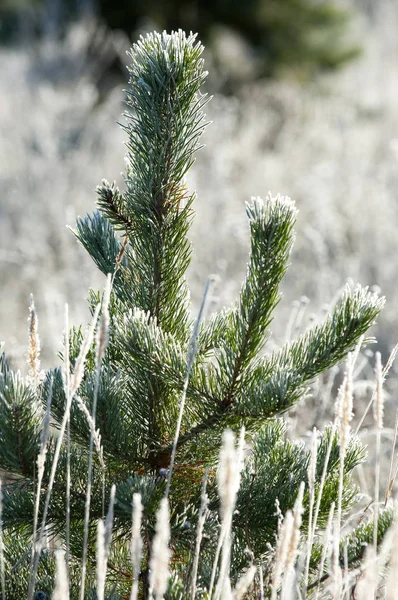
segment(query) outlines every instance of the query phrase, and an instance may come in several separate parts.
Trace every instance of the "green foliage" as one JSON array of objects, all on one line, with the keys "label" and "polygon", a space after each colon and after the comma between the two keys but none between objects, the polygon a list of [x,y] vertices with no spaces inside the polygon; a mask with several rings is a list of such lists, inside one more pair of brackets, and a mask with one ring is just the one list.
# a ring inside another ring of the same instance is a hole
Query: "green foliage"
[{"label": "green foliage", "polygon": [[[133,493],[140,493],[144,507],[143,536],[144,540],[143,593],[147,598],[148,561],[158,505],[165,492],[165,470],[169,467],[181,395],[186,390],[186,402],[178,438],[175,466],[170,488],[171,524],[175,576],[168,597],[178,597],[184,567],[191,566],[203,473],[209,468],[210,512],[206,522],[202,559],[215,555],[219,526],[219,503],[215,479],[221,435],[227,426],[237,431],[244,425],[252,448],[246,459],[234,522],[233,579],[241,569],[246,545],[260,561],[275,544],[278,522],[275,512],[277,499],[282,514],[294,505],[301,481],[306,481],[310,454],[302,443],[288,441],[285,423],[274,417],[289,409],[308,393],[308,385],[322,372],[341,361],[373,323],[384,302],[365,288],[347,289],[325,320],[273,354],[262,354],[274,312],[280,299],[279,286],[286,271],[293,240],[296,209],[290,199],[270,196],[264,201],[256,197],[247,207],[252,242],[247,272],[237,303],[201,324],[194,356],[191,343],[193,326],[185,274],[192,253],[187,235],[192,215],[194,195],[188,193],[183,179],[194,159],[204,127],[203,107],[206,100],[199,91],[206,75],[201,58],[202,45],[181,33],[148,35],[132,48],[126,132],[128,136],[124,192],[104,181],[98,189],[97,213],[78,221],[75,235],[102,273],[113,273],[108,347],[100,364],[94,344],[88,353],[85,375],[73,400],[70,416],[71,519],[70,548],[73,565],[81,558],[92,406],[96,403],[95,426],[96,430],[89,535],[88,584],[93,582],[95,530],[112,485],[116,484],[115,533],[111,553],[109,592],[113,598],[130,592],[131,576],[128,554]],[[0,467],[18,477],[7,485],[4,500],[4,525],[6,532],[28,555],[37,482],[35,469],[49,394],[51,398],[51,426],[39,514],[41,517],[60,428],[66,405],[66,367],[49,372],[37,388],[11,372],[4,359],[0,360]],[[326,524],[330,503],[337,500],[340,462],[338,437],[329,428],[320,436],[315,489],[317,495],[329,444],[330,454],[319,514],[319,526]],[[65,496],[68,456],[67,447],[62,447],[56,480],[49,505],[48,533],[59,544],[65,543]],[[351,471],[364,457],[363,449],[354,437],[349,442],[344,463],[342,508],[345,515],[355,501],[356,489],[351,480]],[[81,329],[72,329],[69,338],[70,364],[75,368],[84,336]],[[201,582],[208,583],[210,559],[200,565]],[[101,294],[91,290],[89,301],[92,312],[101,299]],[[308,521],[308,492],[304,499],[304,530]],[[45,573],[53,573],[43,560],[40,564]],[[192,357],[192,368],[187,376],[187,358]],[[21,595],[27,581],[21,578]]]}]

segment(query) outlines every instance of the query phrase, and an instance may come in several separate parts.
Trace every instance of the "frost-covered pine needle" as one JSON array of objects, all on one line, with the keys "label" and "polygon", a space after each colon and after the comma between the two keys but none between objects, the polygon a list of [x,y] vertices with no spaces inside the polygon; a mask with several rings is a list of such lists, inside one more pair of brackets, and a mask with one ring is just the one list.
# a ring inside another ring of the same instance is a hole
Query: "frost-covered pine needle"
[{"label": "frost-covered pine needle", "polygon": [[141,527],[143,507],[141,500],[141,495],[136,492],[133,496],[132,532],[131,547],[131,555],[133,570],[133,580],[130,598],[130,600],[137,600],[139,583],[139,577],[141,565],[143,544],[141,536]]},{"label": "frost-covered pine needle", "polygon": [[56,568],[55,585],[52,597],[52,600],[69,600],[69,587],[67,571],[65,560],[65,552],[62,550],[58,550],[55,552],[56,564]]},{"label": "frost-covered pine needle", "polygon": [[169,563],[171,555],[169,547],[170,534],[169,511],[168,500],[163,497],[157,515],[155,531],[155,535],[152,544],[149,568],[149,579],[150,597],[156,600],[162,600],[167,589],[169,577]]},{"label": "frost-covered pine needle", "polygon": [[106,577],[107,566],[112,536],[112,532],[114,507],[116,488],[114,484],[111,489],[109,506],[105,524],[102,519],[98,519],[97,532],[97,596],[98,600],[104,600],[105,583]]}]

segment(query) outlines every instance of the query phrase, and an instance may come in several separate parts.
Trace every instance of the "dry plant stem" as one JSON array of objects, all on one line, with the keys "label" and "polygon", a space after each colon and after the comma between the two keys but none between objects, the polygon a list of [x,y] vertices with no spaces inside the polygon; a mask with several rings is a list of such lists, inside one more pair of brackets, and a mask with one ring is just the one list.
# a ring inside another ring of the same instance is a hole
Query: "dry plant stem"
[{"label": "dry plant stem", "polygon": [[334,515],[335,503],[334,505],[334,501],[331,505],[329,513],[328,521],[325,533],[325,537],[323,546],[322,551],[321,560],[318,573],[318,579],[317,583],[315,596],[315,600],[317,600],[320,590],[320,585],[322,578],[325,563],[330,545],[331,536],[332,532],[332,527]]},{"label": "dry plant stem", "polygon": [[130,600],[137,600],[139,584],[139,578],[142,556],[142,552],[143,544],[140,531],[141,529],[142,513],[143,509],[141,499],[141,494],[135,493],[133,497],[132,533],[131,546],[131,552],[133,571],[133,582],[130,596]]},{"label": "dry plant stem", "polygon": [[[347,541],[345,541],[344,546],[344,571],[347,577],[349,570],[348,572],[348,552]],[[348,578],[346,577],[344,581],[344,584],[345,600],[350,600],[350,593],[349,582]]]},{"label": "dry plant stem", "polygon": [[105,584],[107,567],[111,541],[113,521],[116,487],[114,484],[111,489],[109,506],[105,524],[101,518],[98,522],[97,539],[97,596],[98,600],[104,600]]},{"label": "dry plant stem", "polygon": [[[68,417],[66,434],[67,440],[67,461],[66,484],[66,530],[65,534],[66,552],[66,563],[67,577],[69,582],[70,549],[70,493],[71,485],[70,456],[71,443],[70,434],[70,417]],[[70,366],[69,343],[69,316],[68,303],[65,306],[65,331],[64,342],[65,350],[64,378],[65,394],[66,398],[69,398],[70,382]]]},{"label": "dry plant stem", "polygon": [[224,431],[222,447],[220,454],[220,465],[218,473],[218,489],[221,502],[221,515],[222,519],[219,540],[214,561],[209,590],[209,597],[212,597],[212,593],[219,556],[221,550],[221,561],[218,579],[216,589],[214,595],[214,600],[218,600],[224,592],[224,587],[227,582],[231,548],[231,536],[232,518],[240,483],[240,475],[243,464],[244,442],[244,428],[242,428],[237,451],[235,448],[235,437],[231,430]]},{"label": "dry plant stem", "polygon": [[101,444],[101,437],[99,433],[99,430],[95,430],[93,420],[88,409],[87,408],[80,396],[76,394],[74,398],[79,408],[86,418],[89,427],[93,436],[94,440],[94,444],[96,448],[98,456],[99,461],[104,472],[105,469],[105,464],[103,456],[103,450]]},{"label": "dry plant stem", "polygon": [[259,571],[260,589],[260,600],[264,600],[264,586],[263,569],[261,563],[259,566]]},{"label": "dry plant stem", "polygon": [[6,600],[5,591],[5,579],[4,558],[3,532],[2,519],[2,501],[3,497],[2,490],[2,481],[0,477],[0,574],[2,593],[2,600]]},{"label": "dry plant stem", "polygon": [[393,468],[394,458],[396,443],[398,427],[398,410],[397,410],[394,430],[392,446],[391,453],[389,468],[389,473],[387,482],[387,486],[385,496],[385,501],[384,506],[386,507],[388,501],[394,484],[395,478],[393,475]]},{"label": "dry plant stem", "polygon": [[37,460],[37,485],[35,501],[33,525],[31,564],[31,569],[33,566],[35,547],[37,540],[37,530],[40,502],[42,483],[47,452],[47,448],[50,430],[50,413],[52,397],[53,379],[51,376],[50,387],[47,400],[46,412],[44,416],[40,450]]},{"label": "dry plant stem", "polygon": [[209,501],[206,492],[207,481],[208,477],[209,469],[206,469],[203,479],[201,497],[201,501],[198,519],[197,532],[196,537],[195,552],[193,564],[191,584],[191,600],[195,600],[196,590],[197,575],[198,571],[199,559],[200,548],[208,503]]},{"label": "dry plant stem", "polygon": [[376,360],[376,401],[374,414],[376,427],[376,453],[375,476],[374,510],[374,527],[373,538],[375,556],[377,552],[378,532],[379,499],[380,477],[380,460],[381,438],[381,433],[383,426],[383,412],[384,408],[383,387],[383,375],[381,361],[381,356],[378,351],[375,356]]},{"label": "dry plant stem", "polygon": [[108,275],[106,288],[105,289],[102,304],[102,314],[101,323],[97,335],[96,367],[91,419],[93,427],[90,431],[87,483],[85,508],[83,546],[82,555],[82,565],[80,595],[80,600],[84,600],[87,559],[89,524],[91,497],[92,481],[93,459],[94,433],[96,424],[96,412],[101,373],[102,360],[107,343],[109,320],[108,310],[111,288],[111,276]]},{"label": "dry plant stem", "polygon": [[289,542],[287,555],[286,560],[286,565],[287,571],[289,568],[293,569],[295,564],[297,555],[300,538],[300,531],[302,519],[303,507],[303,499],[305,486],[305,482],[301,482],[298,493],[293,510],[293,527],[291,532],[291,536]]},{"label": "dry plant stem", "polygon": [[315,534],[319,513],[323,492],[327,474],[327,470],[330,458],[331,451],[336,430],[337,424],[334,420],[332,427],[330,438],[327,449],[325,459],[324,465],[323,469],[316,503],[312,529],[312,540]]},{"label": "dry plant stem", "polygon": [[303,591],[303,597],[305,599],[308,582],[309,571],[311,554],[313,542],[313,530],[312,526],[315,494],[315,481],[317,457],[317,439],[318,439],[316,426],[314,427],[312,435],[311,453],[310,462],[308,470],[309,500],[310,501],[309,508],[308,534],[307,545],[307,553],[304,576]]},{"label": "dry plant stem", "polygon": [[82,345],[80,353],[76,363],[75,373],[73,375],[71,386],[70,395],[67,401],[65,410],[58,437],[52,464],[47,493],[45,502],[40,530],[39,540],[35,546],[34,554],[34,558],[29,585],[27,600],[32,600],[33,597],[38,565],[47,517],[54,480],[67,423],[69,417],[72,399],[80,384],[84,373],[84,365],[87,354],[92,342],[94,330],[98,317],[100,306],[98,305],[93,316],[92,321]]},{"label": "dry plant stem", "polygon": [[340,541],[341,529],[338,517],[334,525],[333,529],[332,572],[332,578],[333,600],[341,600],[342,580],[342,574],[339,562],[339,545]]},{"label": "dry plant stem", "polygon": [[376,435],[376,447],[375,454],[376,452],[375,465],[375,479],[374,502],[374,520],[373,539],[373,543],[375,552],[377,551],[378,535],[378,528],[379,506],[379,500],[380,478],[380,459],[381,437],[381,431],[377,426]]},{"label": "dry plant stem", "polygon": [[172,475],[174,467],[175,459],[183,414],[185,406],[187,387],[188,387],[190,374],[197,351],[197,339],[200,327],[203,317],[204,310],[212,278],[209,277],[207,281],[200,308],[199,312],[192,335],[189,346],[187,358],[187,366],[185,379],[180,403],[179,412],[175,433],[171,456],[166,488],[165,497],[168,498],[169,496]]},{"label": "dry plant stem", "polygon": [[340,538],[342,515],[342,504],[344,473],[344,465],[350,429],[350,423],[352,419],[352,415],[353,397],[352,392],[353,384],[352,380],[353,364],[353,355],[349,354],[347,358],[347,363],[346,374],[337,399],[337,407],[340,432],[339,438],[340,444],[339,484],[338,495],[337,518],[337,529],[334,536]]},{"label": "dry plant stem", "polygon": [[[391,352],[387,362],[382,372],[384,381],[390,369],[393,364],[397,354],[398,350],[398,344],[396,344]],[[357,435],[366,417],[376,398],[376,391],[375,389],[360,421],[355,431],[356,436]]]},{"label": "dry plant stem", "polygon": [[278,591],[286,564],[290,540],[292,533],[294,519],[292,511],[288,510],[284,517],[282,524],[280,527],[277,540],[276,549],[272,579],[271,596],[271,600],[276,600]]}]

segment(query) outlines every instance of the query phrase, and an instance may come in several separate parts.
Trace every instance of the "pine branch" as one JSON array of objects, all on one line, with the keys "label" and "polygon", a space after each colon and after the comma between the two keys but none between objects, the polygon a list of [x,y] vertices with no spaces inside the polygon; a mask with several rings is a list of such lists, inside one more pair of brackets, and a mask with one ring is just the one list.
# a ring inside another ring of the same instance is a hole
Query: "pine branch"
[{"label": "pine branch", "polygon": [[76,229],[72,231],[82,246],[88,251],[97,267],[106,275],[114,272],[121,245],[114,232],[111,224],[109,220],[102,216],[103,215],[97,210],[92,216],[88,215],[77,220]]},{"label": "pine branch", "polygon": [[115,182],[111,185],[104,178],[101,185],[97,187],[97,204],[99,209],[102,214],[113,226],[117,230],[121,230],[126,233],[132,233],[134,229],[134,223],[126,215],[126,203],[124,198],[115,184]]},{"label": "pine branch", "polygon": [[297,341],[287,344],[279,351],[263,359],[252,369],[248,369],[244,376],[242,391],[237,400],[235,408],[238,415],[256,417],[265,419],[289,409],[305,392],[309,383],[318,375],[342,360],[347,353],[353,349],[360,338],[374,322],[384,304],[384,299],[359,286],[353,291],[347,289],[333,311],[322,324],[315,326],[299,337]]},{"label": "pine branch", "polygon": [[225,330],[223,344],[234,351],[227,353],[228,361],[232,360],[232,366],[224,363],[220,366],[223,371],[231,371],[231,378],[222,401],[224,406],[229,406],[233,401],[243,371],[265,342],[268,328],[272,319],[272,314],[280,299],[279,285],[285,273],[293,239],[293,228],[297,211],[294,205],[288,198],[268,196],[266,201],[256,197],[247,207],[251,233],[251,252],[247,275],[240,294],[240,298],[233,317],[230,321],[232,326]]},{"label": "pine branch", "polygon": [[185,338],[187,319],[187,291],[181,280],[190,261],[190,248],[186,236],[192,214],[190,207],[194,197],[187,194],[182,180],[193,161],[193,154],[199,147],[199,139],[204,129],[204,117],[202,111],[205,100],[199,96],[199,89],[206,76],[200,56],[203,49],[201,45],[195,42],[195,36],[186,37],[181,31],[170,36],[165,33],[149,35],[133,46],[131,53],[130,78],[130,87],[128,91],[128,104],[134,114],[127,113],[128,155],[127,189],[124,196],[126,209],[123,214],[133,224],[134,238],[130,235],[137,275],[142,287],[141,303],[135,305],[151,314],[165,330],[173,332]]}]

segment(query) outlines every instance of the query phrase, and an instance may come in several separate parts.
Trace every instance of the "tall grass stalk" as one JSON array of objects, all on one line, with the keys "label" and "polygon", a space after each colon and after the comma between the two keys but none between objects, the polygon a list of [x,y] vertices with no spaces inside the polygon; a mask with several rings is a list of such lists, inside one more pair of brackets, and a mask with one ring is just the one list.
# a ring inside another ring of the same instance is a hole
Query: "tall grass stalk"
[{"label": "tall grass stalk", "polygon": [[335,533],[336,537],[340,538],[341,523],[342,517],[342,504],[344,473],[344,465],[350,429],[350,424],[353,415],[352,411],[353,405],[353,383],[352,379],[353,367],[353,355],[348,354],[346,372],[343,383],[339,391],[337,404],[339,431],[340,454],[338,502],[337,509],[337,530]]},{"label": "tall grass stalk", "polygon": [[68,578],[67,567],[65,563],[65,552],[62,550],[58,550],[55,552],[56,564],[56,570],[55,585],[52,597],[52,600],[69,600],[69,582]]},{"label": "tall grass stalk", "polygon": [[318,435],[316,427],[314,427],[312,434],[311,453],[308,471],[309,504],[308,536],[307,543],[307,553],[304,576],[303,589],[303,596],[305,599],[308,583],[310,561],[314,535],[313,526],[313,517],[315,494],[315,485],[316,471],[317,457]]},{"label": "tall grass stalk", "polygon": [[[218,491],[221,503],[221,525],[218,543],[214,560],[209,589],[209,597],[212,597],[213,590],[219,557],[221,551],[221,561],[216,588],[214,594],[214,600],[218,600],[225,591],[225,587],[229,585],[229,579],[228,574],[229,570],[231,546],[231,530],[233,513],[240,484],[240,475],[243,465],[244,443],[244,428],[242,428],[237,450],[235,447],[235,437],[232,431],[226,430],[223,435],[222,445],[220,453],[220,463],[218,471]],[[231,593],[229,588],[227,593]]]},{"label": "tall grass stalk", "polygon": [[133,571],[133,579],[130,600],[137,600],[138,593],[140,569],[142,558],[142,554],[143,544],[141,534],[142,513],[143,509],[141,499],[141,495],[136,492],[133,496],[132,534],[131,545],[130,547]]},{"label": "tall grass stalk", "polygon": [[206,491],[208,475],[208,470],[207,468],[205,474],[203,478],[201,496],[201,501],[198,519],[196,535],[195,551],[193,563],[191,582],[191,600],[195,600],[195,595],[196,589],[199,560],[200,549],[203,533],[204,524],[205,522],[207,509],[209,501]]},{"label": "tall grass stalk", "polygon": [[295,566],[300,539],[300,530],[302,521],[303,507],[303,499],[305,486],[305,482],[301,482],[298,494],[293,510],[293,520],[288,543],[286,559],[281,585],[281,598],[284,600],[293,600],[295,594],[294,589],[296,581],[295,570]]},{"label": "tall grass stalk", "polygon": [[386,508],[395,481],[395,477],[393,475],[393,470],[395,453],[397,436],[398,430],[398,410],[397,410],[394,429],[392,445],[391,452],[389,468],[389,472],[387,481],[387,485],[385,495],[385,500],[384,505]]},{"label": "tall grass stalk", "polygon": [[102,519],[98,519],[97,530],[97,600],[104,600],[106,574],[112,536],[112,532],[116,487],[114,484],[111,489],[109,506],[105,524]]},{"label": "tall grass stalk", "polygon": [[330,508],[328,520],[324,536],[321,559],[318,572],[318,578],[316,588],[315,596],[315,600],[318,600],[320,589],[320,584],[322,579],[325,563],[328,556],[328,552],[330,552],[330,545],[332,538],[332,528],[333,524],[335,507],[335,503],[333,501]]},{"label": "tall grass stalk", "polygon": [[260,600],[264,600],[264,581],[262,564],[260,564],[259,567],[259,572],[260,590]]},{"label": "tall grass stalk", "polygon": [[4,557],[4,553],[3,530],[3,525],[2,516],[3,502],[2,481],[0,477],[0,575],[2,594],[2,600],[6,600],[5,591],[5,576]]},{"label": "tall grass stalk", "polygon": [[74,373],[72,377],[70,395],[67,399],[65,410],[58,437],[53,459],[41,524],[39,538],[34,551],[34,557],[29,584],[27,600],[33,600],[34,590],[42,544],[49,506],[61,449],[66,428],[67,421],[69,417],[72,399],[80,384],[84,374],[84,366],[87,355],[93,341],[94,331],[99,316],[100,305],[98,305],[95,311],[90,325],[86,333],[79,355],[77,359]]},{"label": "tall grass stalk", "polygon": [[[71,482],[70,455],[71,449],[70,426],[70,415],[67,421],[66,440],[67,438],[67,454],[66,477],[66,529],[65,533],[66,553],[66,565],[68,580],[69,582],[70,548],[70,496]],[[67,303],[65,306],[65,322],[64,345],[64,367],[63,371],[64,375],[64,386],[66,399],[69,397],[70,389],[70,365],[69,342],[69,308]]]},{"label": "tall grass stalk", "polygon": [[96,366],[91,418],[93,427],[90,430],[87,483],[84,522],[84,528],[82,558],[81,587],[80,585],[80,600],[84,600],[87,557],[91,496],[92,480],[93,458],[94,435],[93,430],[95,431],[97,402],[100,382],[102,361],[108,341],[109,321],[109,304],[111,289],[111,275],[108,275],[107,282],[104,292],[102,302],[102,311],[101,322],[97,332],[96,341]]},{"label": "tall grass stalk", "polygon": [[47,402],[46,411],[43,420],[40,449],[37,460],[37,486],[36,490],[34,511],[32,543],[31,568],[33,567],[34,556],[37,539],[37,531],[41,492],[43,478],[46,459],[47,455],[49,435],[50,433],[50,412],[52,399],[53,379],[51,376]]},{"label": "tall grass stalk", "polygon": [[374,538],[373,540],[374,548],[375,555],[377,551],[378,535],[379,498],[380,484],[380,461],[381,439],[381,433],[383,426],[384,398],[383,387],[383,372],[380,353],[376,351],[376,367],[375,371],[376,377],[376,401],[374,405],[374,414],[376,429],[376,441],[375,474],[374,508]]},{"label": "tall grass stalk", "polygon": [[157,515],[155,535],[152,544],[152,549],[149,567],[149,597],[158,600],[162,600],[167,588],[169,576],[169,564],[171,553],[169,548],[170,532],[169,507],[167,498],[162,498],[160,506]]}]

